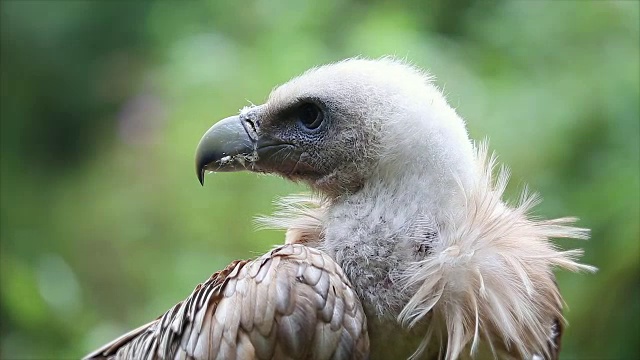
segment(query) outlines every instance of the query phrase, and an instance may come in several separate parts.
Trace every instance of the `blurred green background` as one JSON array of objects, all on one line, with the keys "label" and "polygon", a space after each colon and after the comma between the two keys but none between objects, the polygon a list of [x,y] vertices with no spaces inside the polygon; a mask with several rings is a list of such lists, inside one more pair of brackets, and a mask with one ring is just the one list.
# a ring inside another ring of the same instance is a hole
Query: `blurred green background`
[{"label": "blurred green background", "polygon": [[559,283],[569,305],[562,359],[636,359],[640,357],[640,229],[639,3],[635,1],[478,1],[470,0],[396,3],[389,1],[278,1],[67,1],[1,1],[1,256],[1,358],[75,358],[123,332],[154,318],[187,295],[201,281],[233,259],[256,256],[284,239],[282,232],[253,230],[252,217],[273,211],[272,199],[305,189],[280,179],[245,173],[209,175],[205,189],[196,181],[193,160],[195,146],[206,128],[249,103],[261,103],[272,88],[309,67],[356,55],[372,57],[388,54],[404,57],[434,73],[452,103],[467,121],[473,138],[490,137],[492,147],[513,170],[512,199],[525,182],[545,197],[536,214],[547,217],[573,215],[581,218],[579,225],[593,229],[591,241],[560,240],[562,248],[585,247],[584,261],[601,268],[597,275],[559,273]]}]

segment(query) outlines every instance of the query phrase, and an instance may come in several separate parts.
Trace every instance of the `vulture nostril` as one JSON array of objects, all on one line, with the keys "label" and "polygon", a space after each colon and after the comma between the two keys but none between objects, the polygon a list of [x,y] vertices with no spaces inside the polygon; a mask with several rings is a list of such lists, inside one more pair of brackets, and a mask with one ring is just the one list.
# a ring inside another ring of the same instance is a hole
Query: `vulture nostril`
[{"label": "vulture nostril", "polygon": [[259,123],[257,125],[252,119],[248,118],[244,118],[243,120],[242,118],[242,123],[245,129],[245,130],[249,136],[253,141],[257,141],[258,137],[258,133]]},{"label": "vulture nostril", "polygon": [[257,132],[256,126],[253,121],[249,120],[247,120],[247,123],[252,127],[250,128],[254,129],[252,130]]}]

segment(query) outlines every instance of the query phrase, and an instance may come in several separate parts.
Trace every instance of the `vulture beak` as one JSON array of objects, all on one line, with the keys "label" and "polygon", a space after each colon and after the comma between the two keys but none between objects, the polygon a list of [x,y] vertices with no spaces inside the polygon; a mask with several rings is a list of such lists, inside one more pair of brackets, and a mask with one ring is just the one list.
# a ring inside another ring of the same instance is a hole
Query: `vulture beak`
[{"label": "vulture beak", "polygon": [[247,170],[262,172],[284,172],[287,166],[298,163],[299,153],[292,144],[284,142],[277,138],[260,131],[259,122],[255,120],[254,115],[241,115],[223,119],[215,124],[204,134],[197,147],[195,157],[196,173],[199,181],[203,186],[205,171],[227,172]]},{"label": "vulture beak", "polygon": [[205,171],[227,172],[245,170],[246,162],[254,160],[257,156],[255,149],[255,136],[252,138],[249,134],[240,116],[233,116],[224,119],[216,123],[204,134],[197,147],[195,157],[196,172],[198,179],[203,186]]}]

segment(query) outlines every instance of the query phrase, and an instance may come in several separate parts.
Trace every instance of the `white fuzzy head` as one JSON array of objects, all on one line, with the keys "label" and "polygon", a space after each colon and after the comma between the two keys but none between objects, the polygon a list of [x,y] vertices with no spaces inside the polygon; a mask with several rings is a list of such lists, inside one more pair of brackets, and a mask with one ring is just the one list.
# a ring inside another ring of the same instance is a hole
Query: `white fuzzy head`
[{"label": "white fuzzy head", "polygon": [[455,180],[468,184],[475,177],[473,163],[473,149],[462,120],[448,104],[429,76],[420,70],[401,61],[390,58],[384,58],[379,60],[351,59],[313,69],[275,89],[264,106],[266,114],[276,114],[303,99],[312,99],[321,103],[324,108],[327,124],[326,135],[318,138],[316,142],[322,145],[325,151],[313,153],[315,157],[325,159],[325,164],[331,163],[324,171],[325,177],[311,182],[311,186],[334,195],[341,195],[345,191],[352,192],[361,188],[368,181],[396,182],[406,176],[420,176],[430,191],[455,188]]}]

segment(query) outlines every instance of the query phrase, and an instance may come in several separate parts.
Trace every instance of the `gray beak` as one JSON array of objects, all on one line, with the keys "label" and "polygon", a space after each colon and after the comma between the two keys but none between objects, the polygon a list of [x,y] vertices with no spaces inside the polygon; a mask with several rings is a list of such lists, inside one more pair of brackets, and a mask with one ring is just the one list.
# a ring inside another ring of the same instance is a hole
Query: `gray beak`
[{"label": "gray beak", "polygon": [[214,125],[204,134],[197,147],[195,157],[196,172],[198,179],[203,186],[205,171],[227,172],[245,170],[248,162],[250,164],[257,160],[256,141],[251,138],[239,116],[234,116],[223,119]]}]

